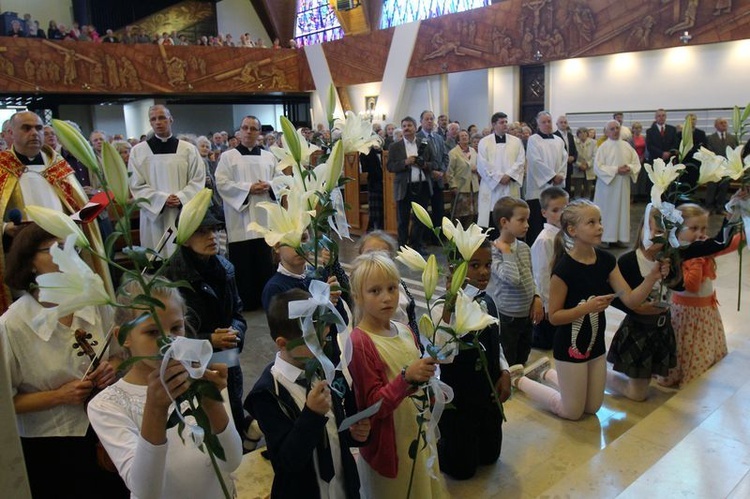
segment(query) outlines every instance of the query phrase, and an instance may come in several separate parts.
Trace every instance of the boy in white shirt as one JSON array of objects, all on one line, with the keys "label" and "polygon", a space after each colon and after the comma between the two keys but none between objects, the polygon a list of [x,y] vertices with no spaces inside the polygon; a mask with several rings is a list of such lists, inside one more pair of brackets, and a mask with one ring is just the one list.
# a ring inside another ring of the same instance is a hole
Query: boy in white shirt
[{"label": "boy in white shirt", "polygon": [[554,242],[560,227],[560,219],[562,211],[568,203],[569,197],[566,191],[560,187],[552,186],[543,190],[540,195],[540,202],[542,214],[546,221],[543,229],[531,247],[532,269],[536,288],[542,300],[544,311],[544,319],[533,327],[531,347],[548,350],[553,347],[555,327],[551,325],[547,319],[550,279],[552,269],[551,264],[554,254]]}]

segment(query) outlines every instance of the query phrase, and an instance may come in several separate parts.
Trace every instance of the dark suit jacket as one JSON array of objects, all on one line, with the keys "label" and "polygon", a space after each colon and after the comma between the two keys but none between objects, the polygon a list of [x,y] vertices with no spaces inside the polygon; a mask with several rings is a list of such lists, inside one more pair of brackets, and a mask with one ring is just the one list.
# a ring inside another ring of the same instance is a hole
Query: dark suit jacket
[{"label": "dark suit jacket", "polygon": [[[266,439],[270,459],[275,473],[271,494],[271,499],[281,499],[316,498],[320,497],[313,457],[319,439],[326,426],[327,418],[309,410],[306,406],[300,411],[289,392],[279,383],[277,394],[271,369],[272,363],[267,366],[244,402],[245,409],[257,419]],[[344,475],[346,498],[351,499],[358,499],[360,483],[355,462],[348,447],[365,445],[352,439],[348,430],[339,433],[340,453]],[[345,412],[351,415],[356,412],[356,402],[352,391],[348,389],[345,399],[341,400],[336,393],[332,392],[332,407],[338,426],[345,417]]]},{"label": "dark suit jacket", "polygon": [[[578,160],[578,156],[577,149],[575,143],[574,136],[571,132],[567,132],[567,142],[566,149],[568,153],[568,156],[572,156],[575,158],[573,163]],[[555,130],[554,134],[562,138],[565,143],[565,138],[562,134],[560,130]],[[573,164],[569,163],[569,166]]]},{"label": "dark suit jacket", "polygon": [[727,132],[726,131],[725,140],[723,144],[717,131],[709,136],[708,137],[708,148],[716,154],[721,156],[726,157],[726,148],[727,146],[735,148],[739,145],[736,136]]},{"label": "dark suit jacket", "polygon": [[665,127],[665,135],[662,137],[658,127],[655,123],[646,131],[646,140],[647,150],[649,154],[649,158],[653,161],[654,159],[661,158],[663,153],[679,149],[679,140],[677,136],[677,132],[674,126],[666,124]]},{"label": "dark suit jacket", "polygon": [[[394,180],[394,197],[396,201],[402,201],[406,196],[408,187],[411,182],[411,166],[406,166],[405,161],[407,158],[404,140],[402,139],[392,144],[389,149],[387,167],[388,171],[395,173]],[[433,163],[431,147],[427,147],[425,151],[425,157],[426,165],[431,168]],[[432,182],[427,182],[430,189],[430,194],[432,194]],[[426,180],[429,179],[429,172],[424,172]],[[415,140],[421,140],[418,136]]]},{"label": "dark suit jacket", "polygon": [[[432,152],[433,159],[430,163],[430,171],[438,171],[444,173],[447,171],[449,163],[449,150],[445,142],[445,135],[438,134],[436,130],[433,134],[437,136],[430,142],[430,147],[427,148]],[[441,180],[433,180],[434,188],[442,189],[445,183],[444,178]],[[422,129],[416,135],[418,141],[422,139],[429,140],[426,133]]]}]

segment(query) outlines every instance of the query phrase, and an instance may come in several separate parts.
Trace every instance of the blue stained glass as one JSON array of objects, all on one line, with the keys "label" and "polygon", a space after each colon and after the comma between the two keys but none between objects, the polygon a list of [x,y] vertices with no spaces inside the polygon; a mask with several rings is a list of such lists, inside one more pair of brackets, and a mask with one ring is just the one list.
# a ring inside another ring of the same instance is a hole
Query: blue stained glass
[{"label": "blue stained glass", "polygon": [[490,5],[491,0],[384,0],[381,21],[381,29],[452,13],[460,12]]},{"label": "blue stained glass", "polygon": [[344,34],[334,10],[330,8],[329,0],[300,0],[298,4],[295,28],[295,39],[298,46],[315,44],[342,38]]}]

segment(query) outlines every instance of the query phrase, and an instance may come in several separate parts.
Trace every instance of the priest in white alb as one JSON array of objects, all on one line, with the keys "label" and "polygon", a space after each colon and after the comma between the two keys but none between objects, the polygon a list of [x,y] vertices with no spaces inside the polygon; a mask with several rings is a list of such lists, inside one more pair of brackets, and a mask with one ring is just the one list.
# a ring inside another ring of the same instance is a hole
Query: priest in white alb
[{"label": "priest in white alb", "polygon": [[[32,205],[46,207],[70,215],[79,211],[87,204],[88,198],[78,180],[73,169],[63,157],[52,148],[43,144],[43,124],[41,118],[33,112],[23,111],[13,115],[9,121],[12,149],[0,152],[0,212],[3,217],[2,231],[3,243],[0,247],[0,315],[10,306],[12,299],[10,290],[4,283],[4,252],[22,227],[20,223],[28,221],[26,206]],[[82,228],[92,246],[98,253],[103,254],[104,249],[98,225],[94,222],[82,224]],[[105,263],[85,253],[84,257],[92,268],[101,276],[108,290],[113,292],[109,269]]]},{"label": "priest in white alb", "polygon": [[267,213],[258,203],[272,200],[273,193],[270,182],[277,174],[276,170],[277,160],[273,154],[263,149],[258,143],[261,127],[259,119],[254,116],[246,116],[242,121],[240,128],[240,146],[222,153],[215,173],[217,189],[223,200],[228,238],[228,258],[235,267],[236,283],[245,310],[253,310],[261,307],[261,297],[265,284],[275,271],[272,260],[272,251],[267,245],[262,234],[248,229],[250,222],[256,222],[262,226],[267,226]]},{"label": "priest in white alb", "polygon": [[508,116],[502,112],[498,112],[492,115],[491,121],[494,133],[483,138],[478,145],[477,170],[481,178],[478,199],[478,225],[485,227],[495,227],[493,237],[499,235],[499,229],[492,220],[491,213],[497,200],[504,196],[520,197],[520,189],[523,183],[525,163],[525,152],[522,141],[514,136],[507,133],[508,129]]},{"label": "priest in white alb", "polygon": [[134,198],[145,198],[149,203],[142,203],[140,209],[140,238],[141,246],[154,249],[160,249],[160,254],[167,258],[175,249],[174,234],[168,235],[162,248],[157,248],[169,229],[174,229],[181,208],[205,186],[206,169],[203,161],[196,147],[188,142],[178,139],[172,135],[172,127],[173,119],[169,110],[164,105],[154,105],[149,108],[149,121],[155,136],[134,146],[131,152],[128,167],[130,174],[130,187]]},{"label": "priest in white alb", "polygon": [[526,157],[527,161],[526,174],[526,186],[525,199],[530,208],[529,227],[526,236],[526,242],[530,247],[543,228],[545,220],[542,215],[539,199],[542,190],[550,186],[565,187],[568,161],[569,156],[563,140],[560,136],[553,134],[552,115],[547,111],[541,111],[536,118],[538,128],[536,133],[530,136],[527,143]]},{"label": "priest in white alb", "polygon": [[637,153],[629,143],[620,139],[620,125],[616,120],[612,120],[607,123],[605,130],[608,139],[599,146],[594,159],[594,170],[597,176],[596,188],[594,202],[601,209],[603,228],[602,247],[616,246],[623,247],[630,241],[630,202],[631,182],[635,182],[641,167]]}]

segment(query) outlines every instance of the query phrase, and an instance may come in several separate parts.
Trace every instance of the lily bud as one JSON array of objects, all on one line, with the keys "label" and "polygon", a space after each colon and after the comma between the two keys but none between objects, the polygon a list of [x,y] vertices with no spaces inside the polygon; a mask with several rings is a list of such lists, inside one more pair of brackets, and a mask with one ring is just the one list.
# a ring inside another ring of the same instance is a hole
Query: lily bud
[{"label": "lily bud", "polygon": [[281,116],[280,121],[283,133],[283,140],[297,165],[299,165],[301,160],[301,150],[300,139],[293,125],[285,116]]},{"label": "lily bud", "polygon": [[400,250],[399,250],[395,259],[409,268],[409,269],[422,272],[426,268],[427,263],[423,257],[415,250],[407,246],[402,246]]},{"label": "lily bud", "polygon": [[98,172],[99,168],[96,156],[90,144],[75,127],[65,121],[53,119],[51,124],[62,146],[91,171]]},{"label": "lily bud", "polygon": [[443,217],[442,224],[442,231],[447,240],[450,241],[453,239],[456,228],[452,221],[446,217]]},{"label": "lily bud", "polygon": [[338,186],[338,182],[344,167],[344,152],[342,144],[342,141],[337,141],[335,144],[327,161],[329,165],[326,181],[325,190],[329,193]]},{"label": "lily bud", "polygon": [[30,205],[26,207],[26,212],[30,219],[37,223],[41,228],[60,239],[65,239],[71,235],[76,235],[76,246],[83,248],[90,248],[90,244],[82,230],[69,216],[55,210],[39,206]]},{"label": "lily bud", "polygon": [[211,202],[212,193],[211,189],[204,188],[200,191],[189,201],[184,205],[181,211],[175,240],[178,245],[184,244],[193,234],[200,225]]},{"label": "lily bud", "polygon": [[450,294],[456,294],[460,290],[466,278],[468,270],[468,263],[464,260],[455,270],[452,275],[451,279]]},{"label": "lily bud", "polygon": [[327,115],[327,120],[328,118],[329,123],[333,121],[333,115],[335,111],[336,107],[337,95],[336,89],[333,83],[331,83],[328,89]]},{"label": "lily bud", "polygon": [[433,229],[432,221],[429,214],[424,207],[415,202],[411,202],[412,210],[416,217],[420,222],[431,230]]},{"label": "lily bud", "polygon": [[435,255],[431,254],[428,259],[422,275],[422,281],[424,288],[425,298],[428,302],[432,297],[436,288],[438,280],[438,275],[437,260]]},{"label": "lily bud", "polygon": [[428,338],[432,338],[435,328],[434,324],[429,315],[425,313],[421,317],[418,324],[419,328],[419,333],[423,336]]},{"label": "lily bud", "polygon": [[122,158],[116,149],[110,143],[105,141],[102,150],[102,168],[107,184],[107,188],[113,192],[115,199],[120,206],[124,206],[128,203],[129,197],[129,193],[127,169]]}]

